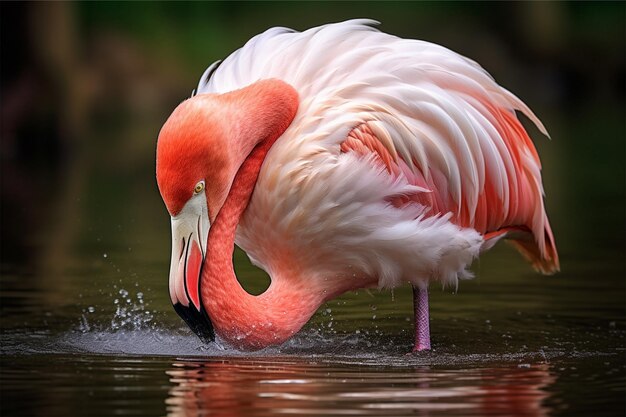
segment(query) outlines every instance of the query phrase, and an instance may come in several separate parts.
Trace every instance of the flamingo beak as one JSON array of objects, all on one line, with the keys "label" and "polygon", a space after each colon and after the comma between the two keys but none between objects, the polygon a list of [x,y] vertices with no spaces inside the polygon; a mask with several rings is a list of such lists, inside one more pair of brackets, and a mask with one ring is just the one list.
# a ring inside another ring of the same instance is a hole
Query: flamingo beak
[{"label": "flamingo beak", "polygon": [[202,341],[206,343],[214,341],[214,332],[212,324],[202,303],[200,290],[202,269],[206,252],[207,239],[210,227],[206,199],[202,193],[192,197],[178,214],[171,218],[172,228],[172,254],[169,281],[169,288],[171,300],[175,310]]}]

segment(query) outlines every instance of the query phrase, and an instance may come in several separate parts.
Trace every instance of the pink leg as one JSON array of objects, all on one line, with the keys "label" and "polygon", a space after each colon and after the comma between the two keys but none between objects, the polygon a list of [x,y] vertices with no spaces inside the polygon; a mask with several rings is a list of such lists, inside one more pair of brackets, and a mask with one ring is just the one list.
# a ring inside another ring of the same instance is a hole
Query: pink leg
[{"label": "pink leg", "polygon": [[415,322],[415,342],[413,352],[427,350],[431,350],[429,320],[429,313],[428,290],[427,288],[421,289],[423,288],[413,287],[414,308]]}]

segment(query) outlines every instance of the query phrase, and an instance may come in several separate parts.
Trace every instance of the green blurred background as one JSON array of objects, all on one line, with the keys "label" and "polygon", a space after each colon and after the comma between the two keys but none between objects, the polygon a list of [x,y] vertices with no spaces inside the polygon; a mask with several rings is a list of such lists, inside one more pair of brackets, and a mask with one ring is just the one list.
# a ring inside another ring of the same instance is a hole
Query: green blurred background
[{"label": "green blurred background", "polygon": [[[20,321],[10,311],[21,303],[37,303],[58,315],[64,307],[70,317],[77,317],[74,296],[102,287],[104,280],[130,279],[138,285],[155,289],[150,297],[158,309],[168,309],[167,284],[170,243],[169,220],[155,183],[155,144],[159,129],[175,106],[190,95],[204,69],[215,60],[222,59],[254,35],[270,27],[279,25],[301,30],[317,25],[361,16],[382,21],[380,29],[399,36],[433,41],[478,61],[501,84],[522,98],[543,121],[554,140],[549,141],[528,125],[543,160],[547,205],[562,258],[563,271],[578,269],[582,279],[594,279],[594,265],[610,265],[609,284],[624,294],[625,204],[625,3],[540,2],[498,3],[360,2],[215,2],[171,3],[59,2],[17,3],[1,2],[1,221],[2,291],[13,291],[3,307],[4,319]],[[39,297],[20,297],[19,288]],[[248,267],[238,267],[244,278]]]}]

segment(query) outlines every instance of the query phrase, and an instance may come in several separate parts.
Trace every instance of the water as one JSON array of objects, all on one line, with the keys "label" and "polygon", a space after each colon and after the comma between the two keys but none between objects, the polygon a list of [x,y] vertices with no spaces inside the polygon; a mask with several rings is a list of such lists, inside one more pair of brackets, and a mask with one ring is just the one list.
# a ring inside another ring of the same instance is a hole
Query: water
[{"label": "water", "polygon": [[[450,416],[515,415],[524,416],[557,415],[620,415],[624,409],[625,389],[623,287],[606,278],[623,272],[607,253],[551,278],[534,275],[509,247],[499,247],[476,265],[479,279],[462,283],[458,293],[434,289],[431,296],[434,350],[408,356],[412,341],[411,300],[408,288],[391,292],[364,291],[348,294],[323,306],[302,332],[284,345],[252,353],[238,352],[219,342],[205,347],[181,322],[167,304],[166,274],[167,252],[153,262],[139,266],[134,257],[142,258],[142,249],[120,245],[73,259],[62,286],[32,272],[4,267],[2,300],[2,415],[195,415],[202,414],[255,416],[273,414],[323,415],[405,415]],[[250,282],[256,275],[262,283],[264,278],[243,261],[239,252],[237,271],[248,280],[249,289],[260,292],[262,285]],[[507,275],[504,281],[495,270]]]}]

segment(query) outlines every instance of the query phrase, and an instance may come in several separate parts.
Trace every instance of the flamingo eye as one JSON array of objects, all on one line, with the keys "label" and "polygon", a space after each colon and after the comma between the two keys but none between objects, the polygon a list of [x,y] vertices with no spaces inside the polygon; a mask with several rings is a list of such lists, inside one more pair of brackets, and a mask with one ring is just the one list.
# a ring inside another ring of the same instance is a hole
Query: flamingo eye
[{"label": "flamingo eye", "polygon": [[205,186],[205,185],[204,181],[201,181],[197,183],[194,189],[194,195],[198,194],[204,190]]}]

